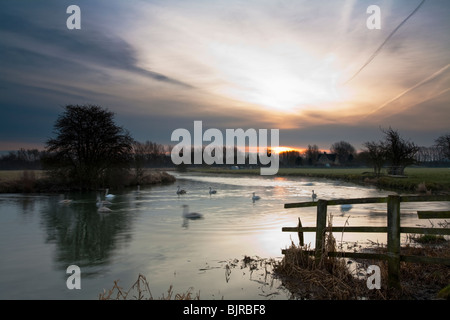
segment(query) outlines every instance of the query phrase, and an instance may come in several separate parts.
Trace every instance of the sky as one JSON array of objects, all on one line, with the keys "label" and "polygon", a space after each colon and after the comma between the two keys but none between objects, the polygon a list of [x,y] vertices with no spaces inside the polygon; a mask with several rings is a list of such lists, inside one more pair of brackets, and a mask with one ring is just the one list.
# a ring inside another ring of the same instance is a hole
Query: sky
[{"label": "sky", "polygon": [[[202,121],[204,129],[280,129],[280,145],[302,149],[315,143],[322,149],[329,149],[333,142],[348,141],[360,150],[366,141],[376,141],[384,138],[381,129],[394,128],[404,137],[421,146],[432,146],[436,138],[450,131],[450,2],[445,0],[335,0],[331,1],[291,0],[170,0],[152,1],[93,0],[49,1],[1,0],[0,8],[0,150],[17,150],[21,148],[44,148],[47,140],[54,136],[53,125],[66,105],[97,104],[114,112],[116,123],[127,129],[136,140],[170,144],[172,131],[181,127],[193,131],[193,121]],[[72,15],[65,10],[74,3],[80,7],[80,29],[68,29],[66,22]],[[380,7],[380,29],[368,29],[367,20],[374,15],[366,11],[371,4]]]}]

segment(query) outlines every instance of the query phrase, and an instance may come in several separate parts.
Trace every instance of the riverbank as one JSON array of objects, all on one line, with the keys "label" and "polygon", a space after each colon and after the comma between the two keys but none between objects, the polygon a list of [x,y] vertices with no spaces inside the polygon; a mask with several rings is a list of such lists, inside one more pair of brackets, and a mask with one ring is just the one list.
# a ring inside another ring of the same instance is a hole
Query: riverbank
[{"label": "riverbank", "polygon": [[[56,185],[47,175],[44,170],[0,170],[0,193],[47,193],[68,191],[68,187]],[[175,177],[164,170],[147,169],[141,178],[139,183],[141,186],[173,183],[176,181]],[[136,185],[130,175],[130,179],[124,180],[120,188],[124,188]]]},{"label": "riverbank", "polygon": [[[334,179],[346,181],[364,185],[373,185],[381,189],[387,189],[401,192],[434,193],[432,194],[450,193],[450,168],[433,168],[413,167],[405,168],[405,176],[397,176],[383,175],[378,178],[374,176],[372,168],[303,168],[280,168],[276,176],[292,176]],[[196,172],[209,173],[253,175],[260,175],[260,169],[243,169],[235,170],[219,168],[191,168],[187,171]]]},{"label": "riverbank", "polygon": [[[448,281],[450,274],[450,268],[442,264],[425,264],[400,262],[400,270],[401,288],[397,289],[388,287],[388,266],[386,261],[357,259],[348,260],[335,257],[327,257],[317,261],[305,252],[304,248],[293,244],[290,248],[286,249],[283,259],[275,265],[274,275],[282,279],[284,286],[298,299],[329,300],[350,300],[354,299],[385,300],[422,300],[449,299],[449,288]],[[412,244],[407,244],[401,248],[403,254],[445,258],[449,258],[449,243],[445,242],[439,245],[423,245],[419,247]],[[372,290],[368,285],[368,275],[367,270],[370,265],[377,265],[380,269],[380,281],[378,290]],[[364,249],[369,252],[385,254],[386,250],[385,245]],[[331,251],[337,251],[334,245]]]}]

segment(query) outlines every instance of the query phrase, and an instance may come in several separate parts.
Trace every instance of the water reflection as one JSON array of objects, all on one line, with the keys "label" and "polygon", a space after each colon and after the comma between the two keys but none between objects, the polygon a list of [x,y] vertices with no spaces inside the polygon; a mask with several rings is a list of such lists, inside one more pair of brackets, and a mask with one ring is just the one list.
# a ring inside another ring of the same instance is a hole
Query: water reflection
[{"label": "water reflection", "polygon": [[[277,285],[262,285],[272,280],[256,278],[257,272],[244,271],[239,264],[234,269],[229,261],[241,261],[242,257],[281,258],[281,251],[297,239],[295,234],[281,232],[282,227],[296,226],[300,216],[303,226],[316,226],[316,208],[283,209],[285,203],[311,201],[312,189],[317,193],[319,199],[355,198],[385,196],[393,193],[341,182],[318,179],[277,177],[177,174],[177,184],[119,191],[110,190],[115,196],[107,207],[112,211],[107,213],[98,212],[97,196],[104,200],[105,193],[66,194],[62,197],[73,201],[69,204],[60,204],[60,195],[0,195],[0,255],[2,259],[0,266],[0,298],[25,298],[37,299],[72,298],[95,299],[102,288],[110,288],[115,280],[120,279],[124,287],[133,283],[139,274],[145,275],[155,297],[161,296],[172,284],[179,293],[192,287],[202,292],[201,298],[250,299],[268,298],[260,290],[270,293],[270,298],[285,299],[285,295],[273,294]],[[386,204],[358,204],[350,207],[330,206],[328,210],[335,226],[386,226]],[[449,210],[449,205],[440,203],[402,203],[402,226],[424,225],[428,221],[418,221],[416,211],[422,209]],[[73,264],[78,265],[82,272],[82,290],[78,292],[65,290],[66,267]],[[346,234],[335,235],[339,241],[362,241],[386,242],[386,234]],[[186,212],[197,212],[203,215],[202,220],[190,220],[182,214],[187,205],[190,209]],[[315,244],[314,233],[304,233],[305,244]],[[188,192],[182,195],[177,194],[177,185]],[[252,192],[261,198],[252,202]],[[214,195],[209,190],[218,190]]]},{"label": "water reflection", "polygon": [[126,207],[126,204],[122,203],[118,205],[111,203],[119,213],[112,211],[107,213],[98,212],[94,194],[85,194],[80,196],[69,204],[61,204],[50,196],[48,205],[42,212],[42,224],[46,231],[47,236],[45,242],[56,245],[55,255],[55,260],[61,268],[67,268],[68,265],[73,264],[77,265],[81,268],[88,266],[94,266],[107,264],[112,253],[116,246],[116,242],[119,234],[127,234],[128,236],[119,240],[122,242],[128,242],[132,240],[131,234],[132,222],[130,216],[125,214],[120,214],[120,208]]}]

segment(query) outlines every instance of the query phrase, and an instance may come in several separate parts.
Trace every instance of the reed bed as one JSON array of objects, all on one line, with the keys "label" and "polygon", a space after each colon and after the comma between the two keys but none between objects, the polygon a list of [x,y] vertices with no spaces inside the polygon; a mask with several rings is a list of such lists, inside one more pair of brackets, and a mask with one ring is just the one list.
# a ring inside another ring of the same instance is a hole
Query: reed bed
[{"label": "reed bed", "polygon": [[[388,269],[387,262],[379,260],[350,259],[338,257],[328,257],[326,252],[336,252],[336,241],[331,233],[327,233],[325,240],[325,253],[320,260],[309,254],[309,246],[298,246],[293,243],[286,249],[283,259],[274,266],[274,274],[282,281],[284,286],[290,291],[295,299],[330,300],[359,300],[363,299],[376,300],[417,299],[421,300],[442,299],[449,299],[450,267],[445,265],[411,263],[401,262],[400,269],[401,289],[388,288],[387,282],[388,276]],[[401,248],[401,254],[406,255],[421,255],[435,257],[450,257],[449,241],[416,246],[413,242],[414,237],[410,237],[411,241]],[[380,268],[381,278],[381,289],[369,289],[367,269],[370,265],[376,265]],[[364,250],[376,253],[383,253],[387,251],[385,245],[376,245]]]}]

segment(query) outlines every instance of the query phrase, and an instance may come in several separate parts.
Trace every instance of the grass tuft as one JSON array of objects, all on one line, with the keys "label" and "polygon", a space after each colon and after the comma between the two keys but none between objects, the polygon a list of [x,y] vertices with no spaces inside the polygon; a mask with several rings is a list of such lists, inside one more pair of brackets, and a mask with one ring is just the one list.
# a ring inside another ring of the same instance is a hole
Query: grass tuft
[{"label": "grass tuft", "polygon": [[[104,292],[99,295],[99,300],[155,300],[151,293],[149,284],[146,278],[141,274],[139,274],[138,278],[134,284],[126,291],[118,285],[118,280],[114,281],[114,285],[111,289],[102,291]],[[174,294],[173,290],[173,286],[171,285],[168,290],[166,295],[163,294],[158,300],[200,300],[200,291],[193,297],[192,288],[189,288],[186,292]]]}]

